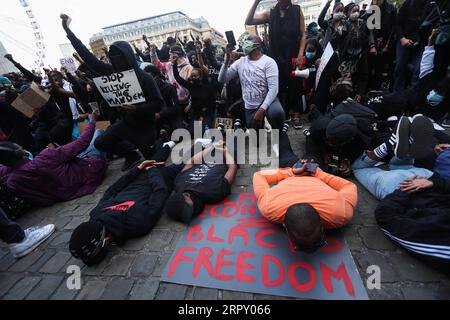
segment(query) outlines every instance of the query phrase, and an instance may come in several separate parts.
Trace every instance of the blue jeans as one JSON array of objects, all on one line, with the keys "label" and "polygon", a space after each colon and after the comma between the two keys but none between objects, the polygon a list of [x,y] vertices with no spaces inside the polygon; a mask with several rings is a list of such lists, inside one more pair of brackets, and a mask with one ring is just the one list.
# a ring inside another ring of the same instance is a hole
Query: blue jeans
[{"label": "blue jeans", "polygon": [[99,150],[95,148],[94,144],[95,140],[105,132],[105,130],[99,129],[98,128],[95,132],[90,144],[88,148],[77,156],[80,158],[87,158],[87,157],[91,158],[95,158],[106,161],[107,159],[106,153]]},{"label": "blue jeans", "polygon": [[353,171],[356,178],[370,193],[380,200],[391,194],[397,190],[402,182],[415,176],[420,176],[430,178],[434,173],[426,169],[418,168],[413,166],[415,160],[409,159],[401,160],[395,157],[391,161],[389,164],[389,171],[378,168],[373,166],[380,161],[370,159],[365,153],[363,156],[356,160],[352,166]]},{"label": "blue jeans", "polygon": [[396,61],[396,65],[394,75],[394,92],[403,91],[406,87],[406,75],[408,74],[407,69],[410,64],[413,66],[413,72],[411,81],[411,85],[414,87],[419,80],[420,68],[421,61],[423,53],[423,49],[420,45],[416,47],[403,47],[399,41],[397,46]]}]

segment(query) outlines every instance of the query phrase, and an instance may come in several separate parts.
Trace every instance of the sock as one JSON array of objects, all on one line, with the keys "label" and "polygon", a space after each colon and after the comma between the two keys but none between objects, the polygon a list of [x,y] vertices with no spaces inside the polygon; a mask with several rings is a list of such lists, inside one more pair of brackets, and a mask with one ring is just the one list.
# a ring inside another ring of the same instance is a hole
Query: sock
[{"label": "sock", "polygon": [[375,155],[380,159],[382,159],[388,155],[388,148],[386,144],[387,143],[384,143],[378,147],[374,150]]}]

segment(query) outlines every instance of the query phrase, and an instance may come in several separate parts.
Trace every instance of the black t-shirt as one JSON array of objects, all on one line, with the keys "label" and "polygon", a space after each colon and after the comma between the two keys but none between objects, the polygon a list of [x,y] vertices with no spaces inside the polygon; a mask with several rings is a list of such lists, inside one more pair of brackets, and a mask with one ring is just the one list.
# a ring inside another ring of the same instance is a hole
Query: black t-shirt
[{"label": "black t-shirt", "polygon": [[220,202],[231,192],[229,183],[224,177],[229,168],[224,164],[202,164],[200,165],[195,165],[190,169],[179,174],[175,181],[175,191],[178,193],[191,192],[199,197],[206,204]]}]

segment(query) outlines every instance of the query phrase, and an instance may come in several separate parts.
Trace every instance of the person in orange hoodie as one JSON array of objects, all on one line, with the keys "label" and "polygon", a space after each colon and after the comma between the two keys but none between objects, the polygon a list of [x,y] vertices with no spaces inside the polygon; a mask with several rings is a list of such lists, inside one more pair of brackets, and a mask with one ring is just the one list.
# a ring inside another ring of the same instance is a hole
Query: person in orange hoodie
[{"label": "person in orange hoodie", "polygon": [[326,245],[325,236],[325,229],[337,229],[349,223],[353,216],[354,210],[357,204],[357,188],[355,184],[338,177],[325,173],[319,167],[310,172],[310,160],[301,160],[293,154],[287,134],[283,131],[280,138],[280,159],[290,159],[290,168],[263,171],[256,173],[253,180],[254,190],[258,200],[258,206],[262,215],[272,222],[282,224],[286,229],[290,239],[296,250],[312,253]]}]

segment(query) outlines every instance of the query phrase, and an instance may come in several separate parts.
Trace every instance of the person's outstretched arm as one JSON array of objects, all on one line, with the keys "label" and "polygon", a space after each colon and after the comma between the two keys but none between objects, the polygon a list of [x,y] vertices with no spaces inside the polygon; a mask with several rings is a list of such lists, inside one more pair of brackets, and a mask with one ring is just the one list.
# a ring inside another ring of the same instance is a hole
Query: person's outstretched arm
[{"label": "person's outstretched arm", "polygon": [[179,73],[178,66],[174,63],[173,62],[172,66],[175,79],[178,83],[180,85],[189,90],[192,90],[193,88],[193,84],[186,80],[181,77]]},{"label": "person's outstretched arm", "polygon": [[322,10],[318,18],[318,23],[320,27],[324,30],[327,30],[329,26],[327,21],[325,19],[326,13],[327,13],[331,3],[334,0],[327,0],[327,2],[323,9]]},{"label": "person's outstretched arm", "polygon": [[42,80],[42,78],[38,76],[37,76],[27,69],[25,68],[19,63],[14,60],[12,55],[10,54],[8,54],[4,56],[7,59],[12,63],[13,63],[16,68],[30,81],[32,81],[38,84],[41,84]]},{"label": "person's outstretched arm", "polygon": [[105,63],[101,61],[92,53],[89,50],[74,34],[69,27],[71,20],[67,15],[63,14],[61,15],[62,23],[63,27],[67,35],[67,37],[70,41],[72,45],[79,55],[84,62],[95,71],[103,75],[112,73],[115,71],[112,65]]},{"label": "person's outstretched arm", "polygon": [[247,16],[245,24],[248,25],[259,25],[267,23],[269,23],[269,16],[268,11],[266,11],[260,14],[255,15],[256,10],[261,0],[255,0]]}]

